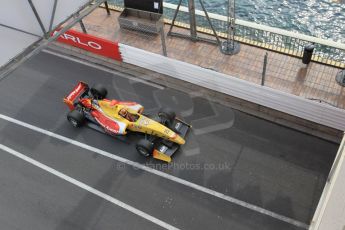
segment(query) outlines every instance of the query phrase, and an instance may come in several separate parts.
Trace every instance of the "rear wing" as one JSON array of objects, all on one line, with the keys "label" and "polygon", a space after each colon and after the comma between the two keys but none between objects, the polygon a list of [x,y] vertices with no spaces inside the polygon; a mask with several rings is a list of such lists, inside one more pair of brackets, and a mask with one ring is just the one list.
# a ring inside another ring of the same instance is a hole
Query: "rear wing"
[{"label": "rear wing", "polygon": [[75,104],[79,101],[80,96],[84,93],[89,90],[89,86],[85,83],[83,82],[79,82],[74,88],[67,96],[63,98],[63,102],[68,106],[70,110],[73,110],[75,108]]}]

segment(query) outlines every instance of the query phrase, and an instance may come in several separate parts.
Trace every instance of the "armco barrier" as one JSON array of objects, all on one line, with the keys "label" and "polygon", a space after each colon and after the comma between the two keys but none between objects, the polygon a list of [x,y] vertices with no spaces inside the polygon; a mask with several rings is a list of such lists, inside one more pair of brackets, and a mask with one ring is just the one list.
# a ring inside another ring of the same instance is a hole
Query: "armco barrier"
[{"label": "armco barrier", "polygon": [[333,128],[344,131],[345,129],[345,110],[340,109],[326,104],[319,103],[290,94],[242,80],[217,72],[194,65],[166,57],[119,43],[120,51],[122,55],[123,62],[138,66],[181,80],[235,97],[248,101],[304,119]]},{"label": "armco barrier", "polygon": [[82,33],[72,30],[68,30],[68,31],[60,36],[57,40],[57,41],[77,47],[88,51],[99,55],[114,59],[120,61],[122,61],[121,52],[120,54],[118,43],[107,40],[87,34]]}]

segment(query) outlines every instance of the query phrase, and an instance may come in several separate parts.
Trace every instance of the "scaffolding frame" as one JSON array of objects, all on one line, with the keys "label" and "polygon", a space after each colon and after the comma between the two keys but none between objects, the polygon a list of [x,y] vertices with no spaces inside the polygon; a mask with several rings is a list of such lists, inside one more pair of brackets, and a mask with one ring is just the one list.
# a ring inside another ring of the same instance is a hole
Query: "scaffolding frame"
[{"label": "scaffolding frame", "polygon": [[190,39],[193,41],[202,41],[220,45],[221,43],[220,39],[214,28],[207,11],[203,3],[203,0],[199,0],[199,2],[201,6],[209,25],[210,25],[212,32],[213,30],[213,35],[215,36],[216,40],[209,39],[198,36],[197,31],[196,25],[195,2],[194,0],[188,0],[189,17],[190,25],[190,35],[181,34],[181,33],[172,32],[173,27],[175,26],[175,22],[183,0],[179,0],[179,2],[175,11],[174,16],[167,35],[169,36],[173,36],[185,38]]},{"label": "scaffolding frame", "polygon": [[220,46],[220,51],[224,54],[228,55],[232,55],[236,54],[240,51],[240,47],[239,43],[235,41],[235,30],[236,30],[235,26],[236,26],[235,22],[236,18],[235,11],[235,1],[237,0],[228,0],[227,25],[227,40],[222,42]]}]

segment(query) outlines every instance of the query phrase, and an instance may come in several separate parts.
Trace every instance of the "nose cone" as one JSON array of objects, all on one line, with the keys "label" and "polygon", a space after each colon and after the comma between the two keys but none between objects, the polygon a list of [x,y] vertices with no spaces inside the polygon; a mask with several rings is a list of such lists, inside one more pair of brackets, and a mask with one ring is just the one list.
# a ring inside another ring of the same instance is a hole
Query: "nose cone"
[{"label": "nose cone", "polygon": [[174,142],[180,145],[181,145],[185,144],[185,140],[181,137],[182,136],[176,135],[173,139]]}]

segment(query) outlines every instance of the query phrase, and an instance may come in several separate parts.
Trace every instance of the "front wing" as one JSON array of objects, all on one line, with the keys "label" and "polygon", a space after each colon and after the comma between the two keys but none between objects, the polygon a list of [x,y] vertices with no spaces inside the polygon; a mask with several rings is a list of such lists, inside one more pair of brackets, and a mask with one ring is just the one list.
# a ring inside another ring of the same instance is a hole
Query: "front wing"
[{"label": "front wing", "polygon": [[[155,147],[153,153],[153,158],[161,160],[167,162],[171,162],[171,158],[174,153],[178,150],[180,146],[178,144],[170,142],[163,140],[161,140],[155,144]],[[186,135],[191,127],[192,126],[177,118],[176,117],[173,123],[174,130],[183,138],[185,139]]]}]

